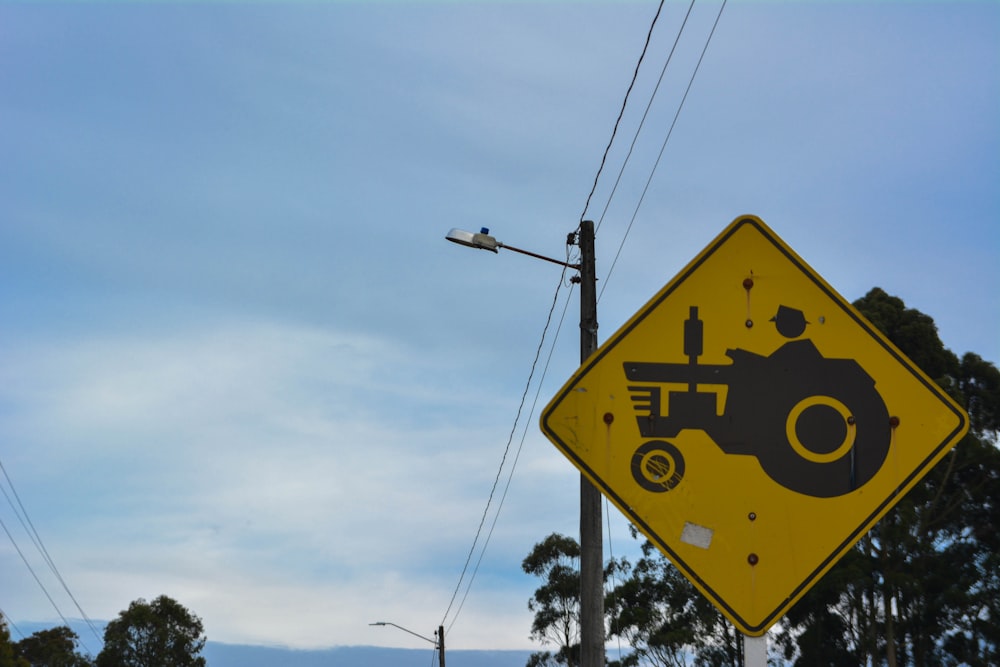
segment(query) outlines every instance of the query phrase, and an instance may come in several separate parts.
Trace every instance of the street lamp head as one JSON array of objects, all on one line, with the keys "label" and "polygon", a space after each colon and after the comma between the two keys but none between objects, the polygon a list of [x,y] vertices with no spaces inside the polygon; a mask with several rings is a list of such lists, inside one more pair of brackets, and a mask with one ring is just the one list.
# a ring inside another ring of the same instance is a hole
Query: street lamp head
[{"label": "street lamp head", "polygon": [[456,228],[451,229],[446,236],[447,240],[469,247],[487,250],[497,253],[502,244],[497,241],[493,236],[490,236],[488,228],[483,227],[479,233],[475,233]]}]

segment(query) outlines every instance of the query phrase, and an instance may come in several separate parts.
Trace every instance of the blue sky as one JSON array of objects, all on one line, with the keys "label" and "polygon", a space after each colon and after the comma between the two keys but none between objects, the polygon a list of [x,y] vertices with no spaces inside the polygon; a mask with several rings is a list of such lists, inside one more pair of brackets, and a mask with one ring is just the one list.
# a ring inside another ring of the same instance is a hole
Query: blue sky
[{"label": "blue sky", "polygon": [[[202,617],[211,640],[309,648],[350,644],[423,647],[418,638],[366,624],[383,619],[429,634],[443,619],[495,478],[559,276],[558,268],[515,255],[474,252],[443,241],[449,227],[488,228],[503,242],[559,257],[577,223],[656,8],[654,2],[198,2],[0,3],[0,459],[67,584],[91,619],[110,619],[136,598],[170,594]],[[597,239],[601,340],[606,338],[739,214],[758,214],[849,301],[878,285],[934,318],[947,347],[1000,361],[1000,197],[1000,4],[985,2],[746,2],[727,5],[644,200],[639,199],[720,4],[696,4],[617,190],[602,218],[614,181],[688,5],[668,1],[587,216],[602,220]],[[531,580],[519,568],[531,546],[552,531],[576,533],[577,473],[537,431],[537,412],[514,435],[524,442],[501,516],[466,604],[446,619],[450,647],[529,648]],[[15,622],[59,619],[6,535],[0,545],[0,606]],[[577,366],[576,293],[563,289],[556,315],[571,300],[544,379],[528,392],[544,404]],[[78,615],[3,499],[0,516],[64,614]],[[610,543],[617,556],[635,550],[621,519],[614,518]]]}]

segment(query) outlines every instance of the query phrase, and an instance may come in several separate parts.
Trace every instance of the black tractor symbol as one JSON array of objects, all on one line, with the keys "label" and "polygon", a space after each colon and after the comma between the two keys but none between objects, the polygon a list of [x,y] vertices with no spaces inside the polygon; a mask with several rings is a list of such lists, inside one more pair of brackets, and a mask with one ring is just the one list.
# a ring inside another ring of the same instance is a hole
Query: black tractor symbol
[{"label": "black tractor symbol", "polygon": [[[637,449],[632,460],[632,476],[643,488],[656,492],[668,491],[679,484],[685,472],[683,453],[671,439],[686,429],[702,430],[726,454],[754,456],[771,479],[787,489],[806,495],[825,498],[847,494],[871,480],[884,463],[890,446],[891,428],[887,409],[871,378],[855,360],[824,358],[810,339],[790,340],[766,357],[740,348],[725,351],[732,364],[698,364],[698,359],[703,353],[703,321],[699,319],[697,307],[692,306],[684,327],[684,350],[688,363],[624,362],[624,366],[641,436],[652,439]],[[772,320],[782,336],[792,339],[802,335],[808,323],[801,311],[783,305]],[[666,415],[662,412],[666,392]],[[663,385],[683,385],[683,389]]]}]

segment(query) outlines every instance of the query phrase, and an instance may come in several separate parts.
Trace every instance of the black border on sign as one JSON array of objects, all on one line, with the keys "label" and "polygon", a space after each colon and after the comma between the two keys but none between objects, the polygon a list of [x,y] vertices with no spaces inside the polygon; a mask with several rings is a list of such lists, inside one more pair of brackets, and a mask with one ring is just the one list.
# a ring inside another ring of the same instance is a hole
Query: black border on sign
[{"label": "black border on sign", "polygon": [[[903,490],[927,473],[937,455],[954,445],[957,435],[967,429],[967,415],[952,402],[935,383],[931,381],[838,294],[757,218],[741,216],[680,274],[630,322],[583,364],[572,382],[568,383],[553,399],[541,417],[540,426],[547,436],[648,537],[693,581],[720,607],[728,611],[728,615],[746,634],[761,635],[784,614],[791,602],[814,585],[822,573],[852,547],[903,494]],[[889,354],[944,404],[958,419],[958,424],[898,486],[784,600],[757,625],[750,625],[679,557],[659,535],[629,509],[629,505],[594,472],[548,425],[549,416],[585,376],[641,322],[663,302],[734,234],[745,225],[752,225],[779,251]]]}]

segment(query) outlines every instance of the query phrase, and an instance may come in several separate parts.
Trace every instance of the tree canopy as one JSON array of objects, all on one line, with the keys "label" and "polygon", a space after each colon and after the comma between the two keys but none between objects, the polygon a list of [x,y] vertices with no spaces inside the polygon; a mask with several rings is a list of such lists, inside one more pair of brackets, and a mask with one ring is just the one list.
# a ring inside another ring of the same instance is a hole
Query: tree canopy
[{"label": "tree canopy", "polygon": [[30,667],[29,663],[16,655],[14,645],[11,641],[10,634],[6,620],[2,614],[0,614],[0,667]]},{"label": "tree canopy", "polygon": [[14,647],[15,653],[33,667],[89,667],[93,664],[91,659],[77,652],[78,636],[72,629],[66,626],[59,626],[54,628],[38,631],[16,643]]},{"label": "tree canopy", "polygon": [[135,601],[105,628],[104,647],[97,657],[96,667],[206,667],[205,658],[199,655],[204,647],[206,640],[201,619],[173,599],[162,595],[151,602],[140,599]]},{"label": "tree canopy", "polygon": [[[626,559],[613,560],[609,565],[606,580],[614,582],[606,598],[610,636],[623,638],[632,650],[618,662],[610,663],[622,667],[649,665],[659,667],[683,667],[689,664],[689,656],[696,655],[701,666],[714,667],[742,665],[742,644],[735,629],[656,548],[646,539],[642,545],[642,556],[634,565]],[[633,537],[639,536],[632,528]]]},{"label": "tree canopy", "polygon": [[579,663],[579,647],[580,575],[579,569],[580,547],[575,539],[554,532],[536,545],[522,563],[522,569],[527,573],[543,579],[543,583],[535,592],[528,604],[529,610],[535,613],[531,634],[532,638],[544,644],[552,644],[558,647],[556,653],[544,652],[533,654],[528,663],[529,667],[539,667],[552,664],[564,664],[570,667]]}]

